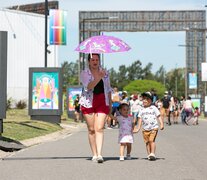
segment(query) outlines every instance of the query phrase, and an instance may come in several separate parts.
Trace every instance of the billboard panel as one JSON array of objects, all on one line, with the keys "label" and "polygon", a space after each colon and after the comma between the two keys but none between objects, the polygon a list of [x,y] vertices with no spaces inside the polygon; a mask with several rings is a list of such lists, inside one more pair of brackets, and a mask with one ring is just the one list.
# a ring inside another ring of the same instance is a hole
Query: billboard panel
[{"label": "billboard panel", "polygon": [[202,63],[201,66],[201,75],[202,81],[207,81],[207,63]]},{"label": "billboard panel", "polygon": [[58,88],[59,84],[58,83],[58,72],[34,72],[32,76],[32,109],[58,109],[58,103],[59,105],[58,96],[59,91]]},{"label": "billboard panel", "polygon": [[68,87],[67,90],[67,100],[68,104],[67,102],[68,107],[67,105],[68,112],[74,111],[75,110],[74,106],[74,102],[78,94],[80,96],[82,91],[82,87],[78,86],[74,86],[72,87]]},{"label": "billboard panel", "polygon": [[197,73],[189,73],[189,89],[197,89]]},{"label": "billboard panel", "polygon": [[51,9],[49,13],[50,14],[49,27],[49,31],[50,45],[66,45],[66,19],[67,13],[66,11]]},{"label": "billboard panel", "polygon": [[62,114],[62,69],[60,68],[30,68],[29,71],[29,115],[58,115]]}]

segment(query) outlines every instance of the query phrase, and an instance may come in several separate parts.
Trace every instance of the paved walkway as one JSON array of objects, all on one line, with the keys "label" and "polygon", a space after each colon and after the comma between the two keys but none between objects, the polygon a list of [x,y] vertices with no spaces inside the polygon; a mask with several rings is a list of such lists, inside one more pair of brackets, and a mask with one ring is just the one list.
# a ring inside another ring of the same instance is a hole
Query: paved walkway
[{"label": "paved walkway", "polygon": [[[69,135],[70,135],[75,132],[78,131],[83,128],[87,126],[86,125],[85,123],[81,123],[65,124],[63,123],[59,125],[62,126],[63,129],[59,131],[42,136],[29,139],[21,141],[20,142],[22,146],[27,147],[33,146],[36,145],[47,142],[56,140],[61,139]],[[18,151],[10,152],[6,152],[2,150],[0,150],[0,158],[4,158],[11,155],[16,153]],[[16,145],[12,145],[15,143],[11,143],[9,146],[10,143],[8,141],[6,145],[5,146],[5,150],[8,146],[10,150],[10,146],[12,147],[16,147]],[[2,145],[3,147],[3,144]]]},{"label": "paved walkway", "polygon": [[71,135],[68,135],[63,138],[39,144],[18,152],[0,161],[1,177],[2,180],[78,180],[89,180],[93,179],[104,180],[124,180],[129,179],[152,180],[207,180],[207,174],[206,167],[207,161],[206,157],[207,151],[207,145],[206,141],[207,133],[207,121],[200,121],[199,126],[185,126],[181,124],[169,126],[165,126],[165,131],[159,131],[157,142],[157,161],[148,161],[146,157],[146,151],[141,134],[135,134],[135,142],[133,145],[132,156],[132,160],[127,160],[121,163],[118,158],[119,154],[119,146],[117,143],[118,129],[109,130],[105,130],[105,137],[103,153],[105,160],[104,164],[99,164],[91,162],[91,152],[88,144],[87,131],[85,127],[75,132]]}]

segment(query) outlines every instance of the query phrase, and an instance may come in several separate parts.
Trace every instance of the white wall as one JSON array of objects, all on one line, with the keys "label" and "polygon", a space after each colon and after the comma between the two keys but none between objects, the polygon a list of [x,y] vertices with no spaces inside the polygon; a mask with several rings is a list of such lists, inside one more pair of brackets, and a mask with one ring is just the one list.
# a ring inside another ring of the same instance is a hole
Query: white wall
[{"label": "white wall", "polygon": [[[44,15],[40,15],[36,14],[18,11],[2,9],[0,12],[0,31],[8,31],[8,52],[7,73],[7,98],[13,98],[16,102],[20,100],[28,100],[28,96],[29,90],[28,91],[29,83],[29,67],[44,67],[45,62],[44,57],[44,46],[45,22]],[[52,52],[48,56],[48,61],[47,63],[48,67],[57,67],[58,65],[57,54],[58,56],[58,50],[56,46],[49,46],[48,49]]]}]

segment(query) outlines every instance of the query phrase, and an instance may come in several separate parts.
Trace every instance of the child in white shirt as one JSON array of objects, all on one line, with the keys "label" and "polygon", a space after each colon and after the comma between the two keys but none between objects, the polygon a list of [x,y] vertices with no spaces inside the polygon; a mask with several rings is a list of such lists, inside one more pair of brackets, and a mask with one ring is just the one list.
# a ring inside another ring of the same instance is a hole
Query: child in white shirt
[{"label": "child in white shirt", "polygon": [[152,96],[150,92],[146,92],[142,94],[143,100],[143,106],[144,106],[140,111],[138,117],[138,132],[141,128],[142,125],[142,131],[145,144],[146,142],[146,147],[148,155],[147,158],[150,160],[156,160],[155,154],[156,144],[155,146],[155,141],[158,131],[159,126],[157,120],[158,119],[160,123],[160,129],[163,130],[164,128],[163,122],[160,116],[160,113],[157,107],[153,105],[152,104]]}]

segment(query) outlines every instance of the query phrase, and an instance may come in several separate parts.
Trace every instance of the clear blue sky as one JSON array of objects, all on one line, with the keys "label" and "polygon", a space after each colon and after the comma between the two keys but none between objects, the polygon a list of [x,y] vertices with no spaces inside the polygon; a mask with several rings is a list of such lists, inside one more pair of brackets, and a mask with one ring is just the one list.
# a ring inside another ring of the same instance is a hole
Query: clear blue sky
[{"label": "clear blue sky", "polygon": [[[124,32],[120,33],[116,32],[111,32],[109,33],[105,33],[103,34],[115,36],[123,40],[129,44],[133,48],[129,51],[124,53],[108,54],[104,55],[104,63],[107,68],[108,69],[112,67],[116,69],[123,64],[127,66],[131,64],[136,60],[140,60],[144,66],[150,62],[153,63],[153,72],[157,71],[162,64],[167,71],[176,67],[185,67],[185,48],[179,47],[178,48],[178,44],[185,44],[185,32],[133,32]],[[79,58],[79,53],[74,51],[75,47],[79,44],[78,29],[78,11],[83,10],[118,10],[137,10],[135,11],[144,10],[203,10],[207,9],[203,6],[207,5],[207,1],[201,0],[132,0],[59,0],[60,9],[66,10],[68,13],[68,25],[67,42],[67,46],[61,46],[59,49],[59,62],[61,63],[65,61],[73,62]],[[31,3],[38,2],[42,2],[39,0],[6,0],[1,1],[0,8],[13,5]]]}]

